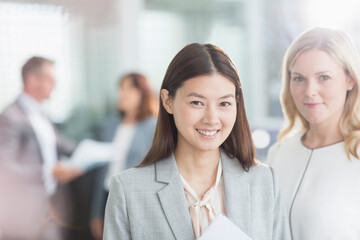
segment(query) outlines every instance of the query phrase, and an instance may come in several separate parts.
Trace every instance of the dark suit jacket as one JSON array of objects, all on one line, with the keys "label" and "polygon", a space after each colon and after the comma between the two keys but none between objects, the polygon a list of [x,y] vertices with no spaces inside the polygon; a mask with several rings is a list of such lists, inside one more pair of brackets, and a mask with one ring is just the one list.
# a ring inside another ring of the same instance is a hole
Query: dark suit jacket
[{"label": "dark suit jacket", "polygon": [[[49,208],[49,203],[42,176],[42,167],[43,161],[39,143],[27,116],[18,101],[16,101],[5,109],[0,116],[0,218],[0,230],[4,238],[19,239],[35,239],[42,227],[42,222],[47,216]],[[76,147],[76,143],[68,140],[59,133],[54,126],[56,135],[58,155],[70,155]]]}]

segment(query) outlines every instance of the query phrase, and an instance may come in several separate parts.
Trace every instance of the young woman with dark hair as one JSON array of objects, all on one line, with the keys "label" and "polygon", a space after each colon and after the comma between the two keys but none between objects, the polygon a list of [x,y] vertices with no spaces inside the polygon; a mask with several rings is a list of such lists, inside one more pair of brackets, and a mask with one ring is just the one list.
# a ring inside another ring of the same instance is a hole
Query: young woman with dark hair
[{"label": "young woman with dark hair", "polygon": [[113,178],[106,209],[104,239],[164,239],[192,240],[199,237],[219,214],[224,214],[239,228],[253,239],[288,239],[288,226],[280,204],[279,190],[274,178],[272,170],[254,159],[255,154],[249,125],[247,119],[239,76],[233,63],[223,51],[214,45],[191,44],[182,49],[170,63],[161,88],[159,115],[152,147],[142,162],[138,167],[125,171]]}]

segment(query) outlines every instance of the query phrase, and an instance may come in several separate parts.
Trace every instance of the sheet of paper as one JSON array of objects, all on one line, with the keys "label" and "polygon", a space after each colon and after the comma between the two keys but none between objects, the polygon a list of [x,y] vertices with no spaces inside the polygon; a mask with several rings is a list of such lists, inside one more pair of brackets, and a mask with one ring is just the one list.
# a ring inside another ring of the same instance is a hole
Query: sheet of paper
[{"label": "sheet of paper", "polygon": [[113,160],[114,153],[113,148],[113,143],[101,142],[89,139],[83,139],[79,144],[70,158],[67,161],[61,162],[67,165],[72,167],[77,168],[84,170],[88,170],[92,168],[109,162]]},{"label": "sheet of paper", "polygon": [[219,214],[216,218],[204,232],[200,237],[199,240],[217,240],[221,239],[232,240],[250,240],[252,239],[248,236],[241,230],[229,219],[225,216],[221,214]]}]

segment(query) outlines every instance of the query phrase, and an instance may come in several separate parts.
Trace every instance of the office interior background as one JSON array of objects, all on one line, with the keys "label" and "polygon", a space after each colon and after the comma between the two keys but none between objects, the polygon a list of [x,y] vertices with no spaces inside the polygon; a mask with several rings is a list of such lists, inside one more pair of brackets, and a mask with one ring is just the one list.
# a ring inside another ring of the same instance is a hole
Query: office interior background
[{"label": "office interior background", "polygon": [[25,60],[34,55],[39,55],[55,60],[57,73],[57,87],[51,98],[46,104],[47,113],[52,121],[56,123],[67,136],[78,140],[88,137],[93,137],[99,127],[108,116],[114,113],[119,76],[132,71],[139,71],[150,78],[154,92],[158,95],[163,77],[170,61],[181,48],[190,43],[212,43],[224,49],[234,61],[239,71],[243,87],[248,117],[253,130],[258,159],[265,159],[267,149],[276,139],[276,135],[283,122],[282,112],[279,100],[282,57],[292,40],[302,32],[312,27],[321,26],[340,28],[350,34],[358,48],[360,44],[360,18],[356,11],[360,6],[360,2],[355,0],[233,0],[36,0],[0,0],[0,111],[17,98],[22,88],[20,69]]}]

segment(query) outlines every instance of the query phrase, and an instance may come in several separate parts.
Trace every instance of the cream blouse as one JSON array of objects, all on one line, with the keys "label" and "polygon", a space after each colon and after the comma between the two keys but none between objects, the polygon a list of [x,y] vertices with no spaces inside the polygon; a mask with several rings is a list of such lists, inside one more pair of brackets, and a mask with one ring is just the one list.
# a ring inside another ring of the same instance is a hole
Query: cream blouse
[{"label": "cream blouse", "polygon": [[221,159],[218,165],[216,181],[214,185],[203,195],[201,200],[193,189],[181,175],[180,175],[183,185],[185,192],[185,194],[189,209],[192,221],[194,232],[197,240],[200,236],[216,217],[220,213],[225,214],[225,210],[224,195],[222,183],[222,170]]}]

